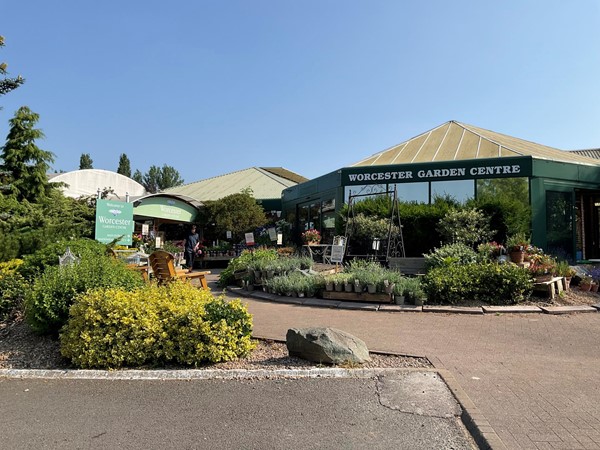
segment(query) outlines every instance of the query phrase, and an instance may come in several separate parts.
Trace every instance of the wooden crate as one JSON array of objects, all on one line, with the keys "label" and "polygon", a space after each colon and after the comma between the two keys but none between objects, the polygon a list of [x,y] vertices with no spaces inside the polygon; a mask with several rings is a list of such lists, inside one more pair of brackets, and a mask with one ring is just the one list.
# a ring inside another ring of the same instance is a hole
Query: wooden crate
[{"label": "wooden crate", "polygon": [[383,293],[375,294],[370,294],[365,292],[361,293],[349,292],[325,291],[322,294],[322,298],[327,299],[350,301],[366,302],[387,303],[392,303],[392,295]]}]

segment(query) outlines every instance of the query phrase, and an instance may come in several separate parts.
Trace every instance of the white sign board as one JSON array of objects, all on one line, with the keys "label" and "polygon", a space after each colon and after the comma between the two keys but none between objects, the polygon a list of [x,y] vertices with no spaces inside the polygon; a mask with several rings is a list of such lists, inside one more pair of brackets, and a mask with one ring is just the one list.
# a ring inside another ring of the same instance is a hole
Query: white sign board
[{"label": "white sign board", "polygon": [[332,245],[331,252],[331,262],[334,263],[341,263],[343,262],[344,250],[344,246],[342,245]]},{"label": "white sign board", "polygon": [[251,246],[255,244],[254,238],[254,234],[252,233],[245,233],[245,238],[246,244]]},{"label": "white sign board", "polygon": [[142,235],[144,236],[148,236],[149,232],[149,225],[147,224],[142,224]]}]

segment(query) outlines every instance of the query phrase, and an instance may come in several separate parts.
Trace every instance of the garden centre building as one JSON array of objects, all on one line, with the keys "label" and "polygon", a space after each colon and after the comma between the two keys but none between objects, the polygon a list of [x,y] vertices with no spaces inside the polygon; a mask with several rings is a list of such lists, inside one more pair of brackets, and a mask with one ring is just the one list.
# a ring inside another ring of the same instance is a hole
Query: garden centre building
[{"label": "garden centre building", "polygon": [[534,245],[557,252],[571,259],[600,259],[600,161],[579,152],[568,152],[454,121],[450,121],[397,145],[344,168],[286,189],[282,193],[284,216],[292,223],[297,234],[311,227],[320,229],[326,241],[330,241],[334,233],[336,213],[351,195],[380,193],[396,189],[400,200],[428,203],[437,196],[450,196],[460,201],[475,198],[482,192],[498,192],[516,185],[524,188],[513,192],[523,192],[531,208],[531,240]]}]

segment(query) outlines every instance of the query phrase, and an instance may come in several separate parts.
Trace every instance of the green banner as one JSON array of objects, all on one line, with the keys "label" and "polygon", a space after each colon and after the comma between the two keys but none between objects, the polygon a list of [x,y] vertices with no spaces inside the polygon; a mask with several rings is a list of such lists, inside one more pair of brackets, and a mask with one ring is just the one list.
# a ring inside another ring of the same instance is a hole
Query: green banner
[{"label": "green banner", "polygon": [[138,205],[133,209],[136,216],[167,219],[182,222],[190,223],[194,221],[198,210],[192,205],[180,200],[172,198],[156,196],[144,198],[140,200]]},{"label": "green banner", "polygon": [[118,238],[120,238],[117,242],[118,245],[132,245],[132,234],[134,230],[133,211],[133,203],[97,199],[96,216],[95,239],[103,243],[108,243]]},{"label": "green banner", "polygon": [[445,181],[475,179],[519,177],[530,177],[532,173],[532,157],[502,157],[501,158],[464,160],[406,164],[400,165],[368,166],[362,166],[342,169],[342,182],[344,186],[354,185],[407,183],[429,181]]}]

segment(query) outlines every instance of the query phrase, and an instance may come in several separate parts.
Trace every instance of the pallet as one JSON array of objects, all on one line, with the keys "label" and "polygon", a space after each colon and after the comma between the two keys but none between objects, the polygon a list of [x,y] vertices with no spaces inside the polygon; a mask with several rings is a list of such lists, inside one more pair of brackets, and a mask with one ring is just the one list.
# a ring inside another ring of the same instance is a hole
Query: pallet
[{"label": "pallet", "polygon": [[383,293],[377,294],[361,293],[349,292],[327,291],[322,291],[322,298],[327,299],[339,300],[352,301],[367,302],[386,303],[392,303],[392,295]]}]

